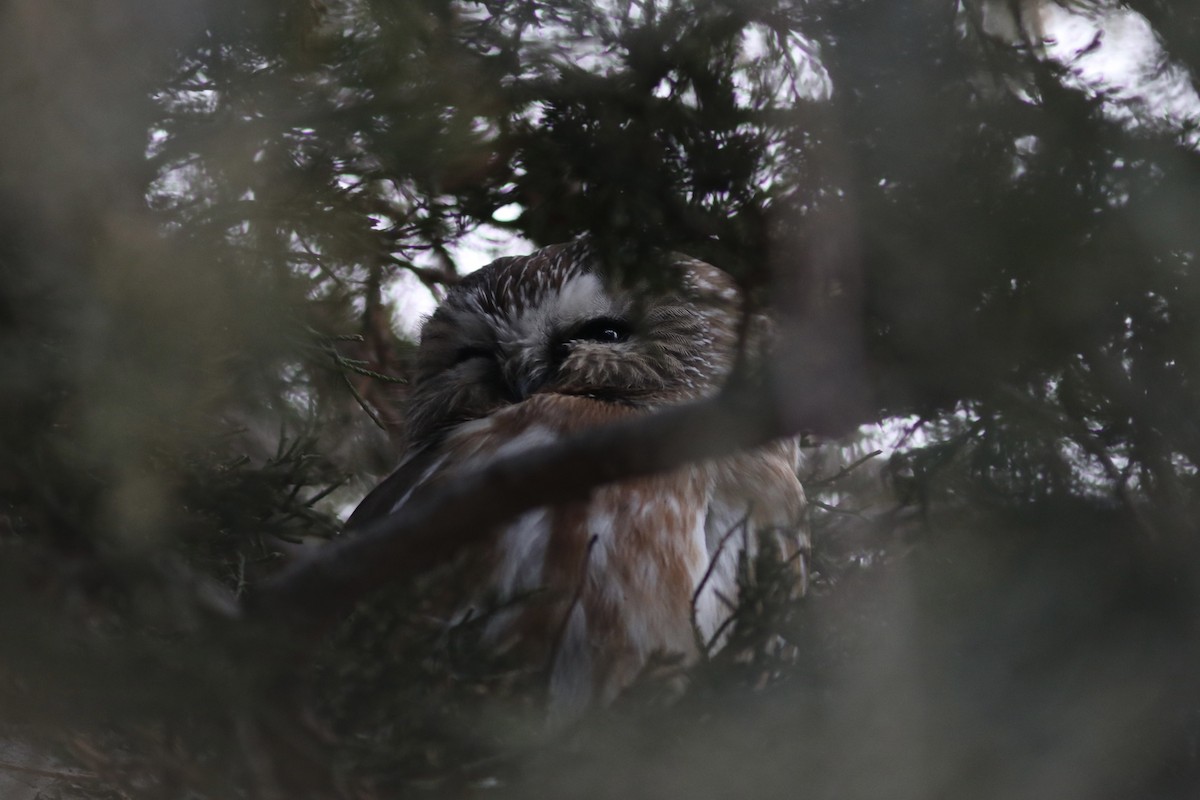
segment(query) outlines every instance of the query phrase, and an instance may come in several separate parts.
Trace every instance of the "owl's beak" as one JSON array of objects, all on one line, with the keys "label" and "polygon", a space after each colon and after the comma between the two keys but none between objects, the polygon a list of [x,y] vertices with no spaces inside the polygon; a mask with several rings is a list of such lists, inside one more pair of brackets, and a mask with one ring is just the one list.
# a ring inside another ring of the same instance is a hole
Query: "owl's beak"
[{"label": "owl's beak", "polygon": [[525,400],[539,388],[544,384],[544,380],[536,380],[531,377],[521,376],[515,383],[514,389],[518,400]]},{"label": "owl's beak", "polygon": [[507,377],[507,382],[516,401],[523,401],[543,387],[547,382],[550,373],[545,366],[534,361],[526,361],[514,364],[514,368]]},{"label": "owl's beak", "polygon": [[562,359],[566,353],[566,346],[558,343],[547,352],[545,344],[545,334],[512,343],[502,352],[503,376],[514,401],[519,402],[540,391],[550,383],[558,374]]}]

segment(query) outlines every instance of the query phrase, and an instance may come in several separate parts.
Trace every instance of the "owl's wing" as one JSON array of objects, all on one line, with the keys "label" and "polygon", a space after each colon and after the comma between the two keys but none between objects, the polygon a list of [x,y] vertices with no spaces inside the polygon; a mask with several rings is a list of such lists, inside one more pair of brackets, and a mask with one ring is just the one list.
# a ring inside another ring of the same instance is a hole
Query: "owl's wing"
[{"label": "owl's wing", "polygon": [[758,533],[770,533],[779,544],[781,555],[792,562],[797,573],[797,591],[803,595],[807,582],[807,555],[809,540],[805,517],[806,499],[795,470],[799,447],[792,440],[781,440],[747,453],[740,453],[716,463],[714,490],[710,500],[706,522],[706,538],[710,558],[717,562],[712,570],[717,589],[731,596],[736,594],[735,578],[738,553],[747,548],[755,552]]},{"label": "owl's wing", "polygon": [[784,440],[719,460],[713,464],[713,488],[707,506],[704,526],[709,562],[704,581],[695,594],[695,623],[704,641],[718,647],[723,646],[726,623],[735,611],[738,598],[738,561],[743,550],[752,555],[757,552],[760,534],[772,537],[795,575],[794,596],[802,596],[807,591],[809,538],[805,516],[806,498],[795,471],[798,449],[794,442]]},{"label": "owl's wing", "polygon": [[406,501],[417,487],[425,483],[445,458],[437,453],[432,448],[426,447],[410,453],[391,474],[365,496],[346,521],[345,527],[347,531],[365,527],[376,520],[391,514]]}]

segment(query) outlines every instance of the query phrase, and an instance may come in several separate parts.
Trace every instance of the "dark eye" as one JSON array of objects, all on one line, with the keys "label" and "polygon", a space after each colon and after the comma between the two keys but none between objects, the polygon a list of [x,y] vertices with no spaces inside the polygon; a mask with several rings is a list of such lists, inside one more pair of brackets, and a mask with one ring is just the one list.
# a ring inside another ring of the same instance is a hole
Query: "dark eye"
[{"label": "dark eye", "polygon": [[470,360],[478,358],[492,359],[495,353],[489,348],[477,346],[464,346],[455,351],[453,364],[456,366]]},{"label": "dark eye", "polygon": [[623,320],[605,317],[601,317],[584,323],[574,331],[570,338],[572,340],[583,340],[604,343],[617,343],[626,341],[631,333],[630,325]]}]

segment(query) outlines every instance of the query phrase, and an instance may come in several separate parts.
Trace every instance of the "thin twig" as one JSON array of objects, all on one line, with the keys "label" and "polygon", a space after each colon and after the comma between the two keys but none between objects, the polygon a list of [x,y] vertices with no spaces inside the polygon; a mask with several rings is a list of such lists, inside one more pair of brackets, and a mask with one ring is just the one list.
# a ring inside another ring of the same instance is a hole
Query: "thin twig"
[{"label": "thin twig", "polygon": [[816,500],[810,498],[809,503],[814,506],[828,512],[850,516],[865,520],[866,518],[862,511],[856,510],[846,509]]},{"label": "thin twig", "polygon": [[369,362],[350,359],[335,353],[334,357],[335,363],[344,368],[364,376],[394,384],[407,385],[408,381],[403,378],[392,376],[361,366],[361,365]]},{"label": "thin twig", "polygon": [[311,507],[335,491],[346,483],[348,479],[342,479],[330,485],[316,494],[312,497],[305,501],[304,506]]},{"label": "thin twig", "polygon": [[701,638],[698,623],[697,611],[698,601],[702,592],[711,578],[724,548],[731,537],[748,524],[750,513],[748,508],[746,513],[723,535],[711,557],[709,564],[691,599],[691,621],[698,648],[702,648],[701,653],[707,656],[707,649],[703,649],[704,643]]},{"label": "thin twig", "polygon": [[883,450],[874,450],[841,469],[829,478],[804,482],[807,488],[821,488],[832,484],[840,480],[845,477],[868,461],[882,454]]},{"label": "thin twig", "polygon": [[341,376],[354,398],[372,421],[382,430],[387,431],[387,428],[376,412],[358,390],[348,376],[343,373]]},{"label": "thin twig", "polygon": [[62,780],[81,780],[96,781],[100,780],[100,776],[95,773],[79,770],[73,770],[69,769],[59,770],[31,767],[4,761],[0,761],[0,770],[27,774]]},{"label": "thin twig", "polygon": [[710,654],[720,640],[721,637],[732,624],[736,618],[736,613],[731,613],[718,627],[712,636],[704,646],[704,650],[705,654]]}]

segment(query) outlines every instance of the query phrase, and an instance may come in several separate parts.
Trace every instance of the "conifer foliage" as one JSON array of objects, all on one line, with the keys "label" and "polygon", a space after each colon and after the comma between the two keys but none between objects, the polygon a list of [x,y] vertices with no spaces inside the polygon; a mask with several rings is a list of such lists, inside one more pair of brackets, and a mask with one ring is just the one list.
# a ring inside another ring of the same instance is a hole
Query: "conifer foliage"
[{"label": "conifer foliage", "polygon": [[[1194,610],[1200,606],[1200,133],[1193,69],[1200,68],[1200,10],[1165,0],[863,0],[511,0],[185,0],[173,3],[11,0],[0,9],[0,787],[9,797],[384,797],[490,792],[497,796],[1192,797],[1200,777],[1200,661]],[[404,444],[403,404],[417,297],[439,298],[490,245],[510,255],[586,233],[621,268],[653,277],[663,248],[689,253],[725,268],[777,319],[777,362],[764,383],[748,379],[733,407],[778,433],[804,434],[817,563],[812,595],[796,603],[777,563],[742,563],[749,585],[727,646],[686,672],[666,658],[616,703],[558,732],[545,728],[536,674],[485,651],[472,624],[446,632],[421,612],[439,573],[404,568],[346,597],[315,593],[281,609],[288,567],[341,542],[339,515],[393,465]],[[1073,50],[1057,46],[1081,28],[1097,32]]]}]

